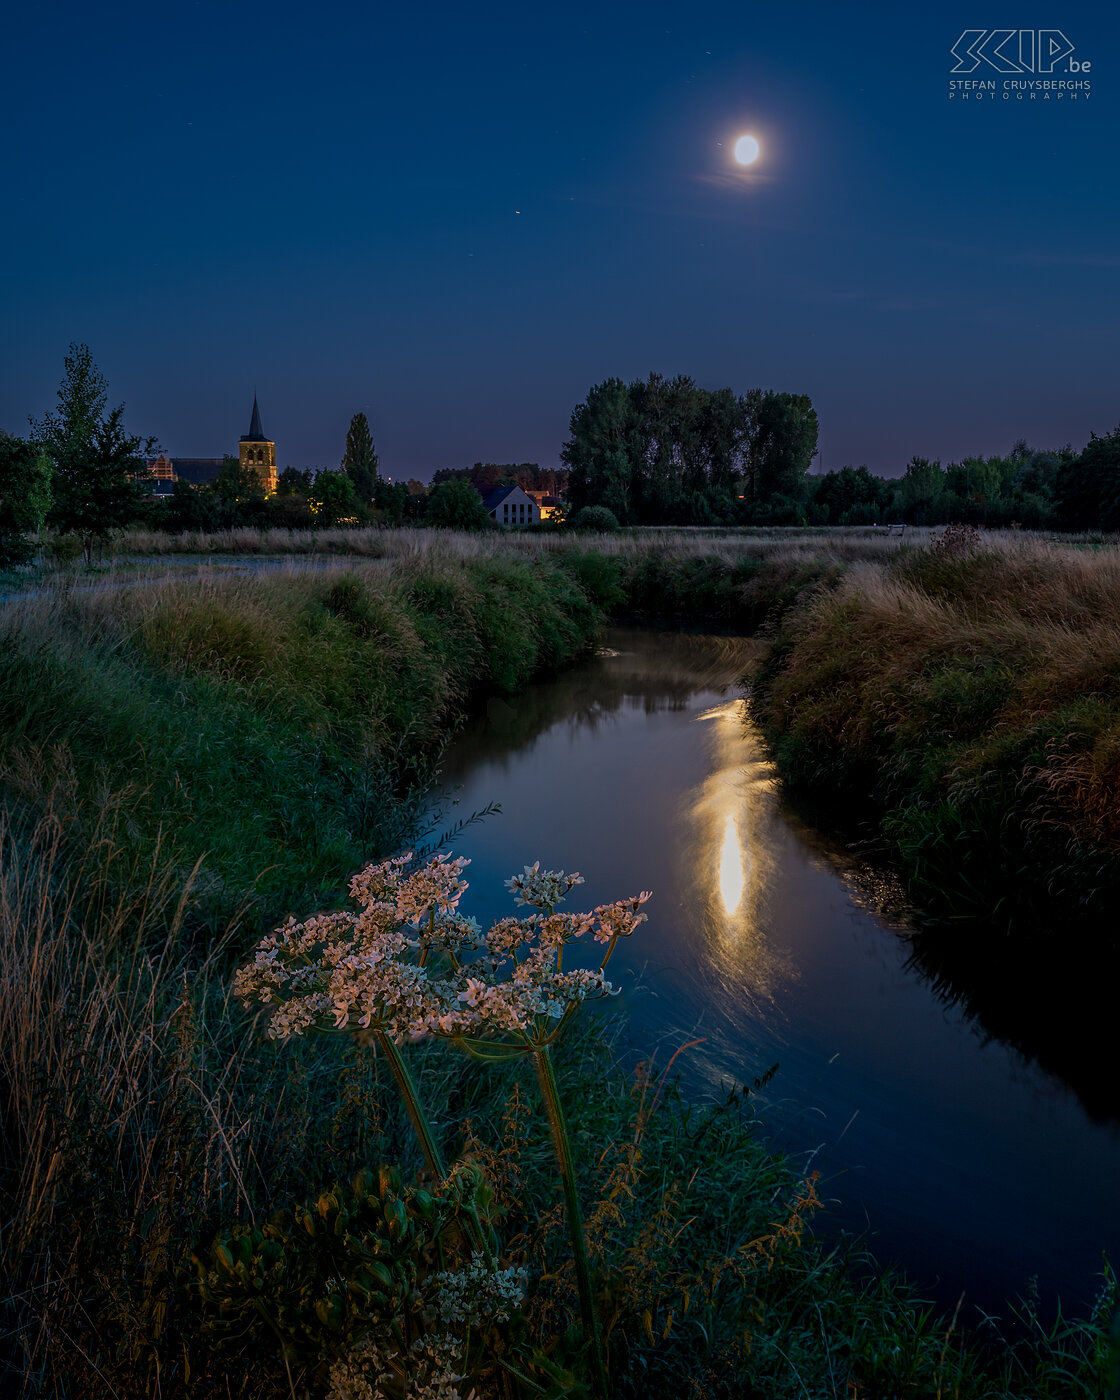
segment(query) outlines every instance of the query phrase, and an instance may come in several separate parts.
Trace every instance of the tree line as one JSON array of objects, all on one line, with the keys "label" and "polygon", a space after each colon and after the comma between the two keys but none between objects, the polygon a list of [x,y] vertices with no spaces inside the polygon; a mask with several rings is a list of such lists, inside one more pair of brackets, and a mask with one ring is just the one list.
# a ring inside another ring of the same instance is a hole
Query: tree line
[{"label": "tree line", "polygon": [[652,375],[628,383],[615,377],[595,386],[571,414],[570,435],[560,455],[570,472],[569,499],[574,510],[597,506],[610,511],[620,524],[731,524],[746,520],[766,520],[786,513],[803,495],[805,478],[817,449],[818,418],[807,395],[758,390],[736,395],[732,389],[706,390],[689,377]]},{"label": "tree line", "polygon": [[1120,428],[1102,436],[1094,434],[1080,454],[1068,446],[1056,449],[1031,448],[1024,439],[1017,441],[1006,455],[974,456],[943,466],[939,461],[913,456],[900,478],[883,478],[850,466],[808,480],[801,510],[805,523],[851,525],[893,522],[921,525],[950,523],[1074,531],[1120,532]]},{"label": "tree line", "polygon": [[570,471],[570,506],[622,524],[771,525],[967,524],[1081,531],[1120,531],[1120,428],[1103,436],[1092,434],[1084,450],[1032,448],[1022,439],[1004,456],[974,456],[946,465],[915,455],[899,477],[879,477],[860,465],[811,476],[810,467],[817,450],[818,418],[807,395],[757,389],[737,396],[732,389],[706,390],[684,375],[671,379],[655,374],[628,383],[615,377],[593,387],[571,414],[570,435],[560,455]]},{"label": "tree line", "polygon": [[771,390],[707,390],[686,376],[604,380],[572,412],[560,470],[525,462],[438,469],[430,489],[418,481],[392,482],[383,477],[366,415],[353,415],[338,469],[314,471],[286,467],[272,496],[256,472],[228,455],[213,480],[198,488],[177,481],[169,498],[154,498],[146,463],[157,443],[126,430],[123,404],[109,408],[108,388],[86,345],[70,345],[55,409],[31,421],[26,438],[0,433],[0,567],[16,566],[34,556],[43,527],[76,540],[89,562],[114,531],[134,523],[175,532],[243,526],[305,528],[341,523],[426,524],[478,530],[492,526],[475,487],[509,483],[562,497],[570,524],[599,528],[644,524],[767,525],[971,524],[1079,531],[1120,532],[1120,429],[1090,439],[1083,451],[1033,448],[1020,439],[1005,456],[971,457],[947,465],[915,455],[898,478],[880,477],[861,465],[810,475],[818,437],[817,415],[808,396]]}]

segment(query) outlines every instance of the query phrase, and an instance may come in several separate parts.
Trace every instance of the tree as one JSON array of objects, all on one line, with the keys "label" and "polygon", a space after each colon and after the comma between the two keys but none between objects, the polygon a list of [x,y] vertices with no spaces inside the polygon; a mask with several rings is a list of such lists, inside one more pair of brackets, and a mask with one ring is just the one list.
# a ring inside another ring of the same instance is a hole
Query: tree
[{"label": "tree", "polygon": [[302,470],[292,467],[286,467],[279,475],[277,481],[277,496],[297,496],[308,497],[312,488],[313,474],[308,470]]},{"label": "tree", "polygon": [[255,466],[249,463],[242,464],[239,457],[226,453],[221,466],[208,487],[228,508],[258,499],[264,500],[265,491],[259,471]]},{"label": "tree", "polygon": [[907,465],[896,494],[896,503],[907,523],[921,525],[937,523],[944,519],[946,507],[945,490],[945,474],[939,461],[932,461],[914,456]]},{"label": "tree", "polygon": [[27,538],[30,533],[41,529],[52,501],[50,459],[42,449],[33,443],[0,433],[0,565],[6,568],[25,562],[34,552],[34,543]]},{"label": "tree", "polygon": [[379,464],[367,418],[363,411],[352,416],[347,434],[346,445],[341,467],[353,484],[357,498],[367,505],[373,501],[379,479]]},{"label": "tree", "polygon": [[870,473],[865,465],[858,468],[846,466],[837,471],[833,470],[811,481],[814,504],[827,510],[822,523],[843,525],[872,523],[885,514],[893,496],[893,485]]},{"label": "tree", "polygon": [[1096,529],[1111,531],[1120,530],[1120,426],[1112,432],[1099,437],[1094,432],[1079,458],[1063,462],[1058,472],[1055,490],[1060,520],[1064,527],[1075,530]]},{"label": "tree", "polygon": [[[631,466],[628,445],[632,416],[629,389],[621,379],[611,378],[591,388],[585,400],[573,409],[570,419],[570,439],[562,449],[561,458],[569,470],[569,495],[574,510],[592,504],[606,504],[623,521],[629,516]],[[606,499],[608,482],[611,486],[610,499]]]},{"label": "tree", "polygon": [[800,500],[805,495],[805,478],[817,449],[818,431],[817,415],[808,396],[781,392],[767,391],[757,397],[751,431],[750,466],[747,478],[747,499],[753,501],[767,501],[774,493]]},{"label": "tree", "polygon": [[676,520],[715,523],[733,517],[755,422],[757,392],[739,397],[729,388],[712,391],[701,388],[688,376],[669,378],[653,373],[629,384],[614,378],[593,387],[570,417],[570,438],[560,453],[570,472],[567,491],[573,508],[602,504],[624,523],[657,523]]},{"label": "tree", "polygon": [[353,517],[357,504],[357,497],[352,478],[343,470],[332,471],[326,470],[317,473],[308,492],[308,500],[317,522],[334,524],[341,520]]},{"label": "tree", "polygon": [[492,522],[475,487],[461,480],[452,480],[439,483],[428,496],[426,518],[429,523],[441,527],[473,531],[487,529]]},{"label": "tree", "polygon": [[162,527],[172,533],[181,533],[191,530],[208,531],[220,528],[225,523],[220,502],[211,489],[197,490],[185,481],[177,480],[173,486],[171,495],[164,504]]},{"label": "tree", "polygon": [[61,531],[77,533],[82,541],[87,563],[91,563],[94,546],[106,542],[114,530],[128,523],[138,512],[145,498],[140,479],[146,471],[143,455],[156,450],[154,438],[141,439],[126,432],[123,425],[123,403],[106,414],[107,383],[94,364],[88,345],[72,343],[64,360],[64,376],[58,391],[58,410],[32,422],[33,439],[53,460],[53,503],[47,520]]}]

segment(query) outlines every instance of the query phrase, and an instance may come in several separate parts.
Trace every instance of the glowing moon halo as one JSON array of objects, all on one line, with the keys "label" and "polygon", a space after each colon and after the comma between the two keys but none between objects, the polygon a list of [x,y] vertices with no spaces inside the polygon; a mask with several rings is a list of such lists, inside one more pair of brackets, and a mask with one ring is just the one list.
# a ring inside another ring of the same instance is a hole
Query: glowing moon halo
[{"label": "glowing moon halo", "polygon": [[753,164],[757,159],[760,153],[760,146],[758,140],[750,135],[743,135],[736,140],[734,147],[734,155],[737,162],[741,165],[745,166]]}]

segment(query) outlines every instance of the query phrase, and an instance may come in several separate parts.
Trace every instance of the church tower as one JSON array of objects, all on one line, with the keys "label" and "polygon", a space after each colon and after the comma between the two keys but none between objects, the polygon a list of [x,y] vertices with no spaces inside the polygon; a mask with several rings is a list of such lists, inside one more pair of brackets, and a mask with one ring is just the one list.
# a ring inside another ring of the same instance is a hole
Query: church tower
[{"label": "church tower", "polygon": [[241,437],[239,443],[239,458],[242,469],[249,468],[257,473],[267,494],[274,494],[277,489],[277,475],[275,443],[264,436],[255,392],[249,433]]}]

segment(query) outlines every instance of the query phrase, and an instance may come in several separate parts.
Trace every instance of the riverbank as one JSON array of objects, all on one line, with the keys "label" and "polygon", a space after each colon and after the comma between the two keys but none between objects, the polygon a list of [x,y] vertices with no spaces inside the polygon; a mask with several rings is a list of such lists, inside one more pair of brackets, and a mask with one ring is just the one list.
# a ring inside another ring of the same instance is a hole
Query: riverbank
[{"label": "riverbank", "polygon": [[259,575],[164,575],[133,588],[111,573],[90,588],[58,588],[6,607],[0,619],[0,782],[26,813],[56,815],[78,849],[109,840],[122,870],[159,859],[194,877],[189,921],[222,928],[248,898],[265,920],[333,896],[347,874],[371,854],[394,848],[413,827],[442,744],[462,713],[484,693],[511,691],[534,675],[564,664],[594,642],[601,615],[571,570],[551,558],[423,556],[357,565]]},{"label": "riverbank", "polygon": [[[213,1321],[190,1300],[185,1257],[231,1220],[263,1219],[386,1157],[415,1170],[404,1120],[377,1060],[346,1039],[272,1047],[229,1000],[230,971],[273,917],[338,905],[345,875],[407,834],[444,734],[467,705],[580,653],[627,578],[586,547],[549,554],[468,546],[354,567],[244,579],[164,579],[143,590],[105,588],[36,598],[4,613],[0,673],[5,738],[0,772],[10,808],[0,863],[0,916],[7,953],[0,976],[0,1039],[5,1097],[3,1264],[13,1284],[9,1346],[20,1383],[47,1393],[290,1395],[292,1382],[272,1345],[256,1335],[217,1346]],[[813,1206],[798,1178],[763,1148],[742,1096],[722,1108],[695,1108],[664,1095],[643,1130],[641,1162],[632,1157],[642,1081],[598,1033],[571,1043],[561,1081],[581,1146],[581,1185],[602,1244],[604,1303],[616,1308],[612,1378],[616,1395],[745,1395],[1098,1395],[1109,1306],[1090,1323],[1050,1326],[1028,1314],[1025,1338],[977,1337],[936,1316],[894,1277],[863,1267],[862,1282],[804,1228]],[[470,1144],[502,1189],[503,1236],[541,1240],[529,1263],[536,1302],[526,1321],[544,1345],[561,1333],[572,1302],[552,1276],[564,1257],[547,1163],[511,1108],[514,1080],[432,1047],[415,1056],[449,1156]],[[714,597],[758,583],[718,563]]]},{"label": "riverbank", "polygon": [[1120,892],[1120,631],[1115,618],[1120,589],[1120,552],[1113,548],[1085,552],[1029,539],[998,548],[985,539],[967,539],[956,546],[925,548],[880,564],[854,564],[839,581],[774,619],[774,646],[755,684],[754,712],[773,745],[783,778],[793,789],[827,794],[877,821],[919,907],[939,917],[964,918],[1030,941],[1061,935],[1076,923],[1079,938],[1117,950],[1116,913]]}]

